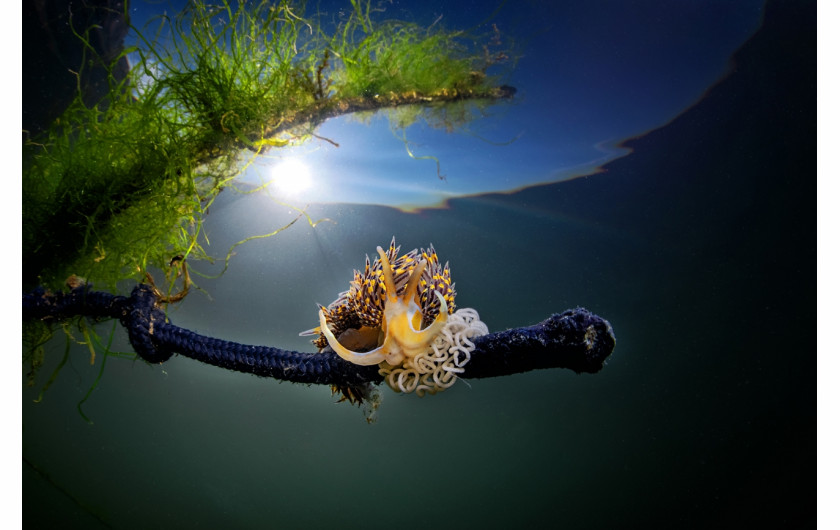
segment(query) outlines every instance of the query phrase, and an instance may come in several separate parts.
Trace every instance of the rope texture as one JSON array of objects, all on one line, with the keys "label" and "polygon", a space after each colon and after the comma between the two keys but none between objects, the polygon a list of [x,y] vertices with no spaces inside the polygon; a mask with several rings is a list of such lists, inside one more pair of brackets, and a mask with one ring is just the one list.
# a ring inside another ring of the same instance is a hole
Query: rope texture
[{"label": "rope texture", "polygon": [[[89,286],[78,287],[68,292],[50,293],[41,288],[23,295],[23,320],[37,319],[57,321],[83,315],[97,319],[117,318],[127,330],[130,342],[138,355],[149,363],[163,363],[176,353],[222,368],[288,381],[313,384],[328,384],[346,387],[383,381],[377,366],[358,366],[344,360],[330,350],[320,353],[302,353],[264,346],[247,345],[204,336],[171,324],[156,303],[157,299],[150,286],[139,283],[128,297],[90,290]],[[568,368],[576,372],[597,373],[615,347],[615,339],[610,323],[583,308],[575,308],[552,316],[536,325],[493,333],[473,338],[476,347],[460,378],[480,378],[507,375],[545,368]]]}]

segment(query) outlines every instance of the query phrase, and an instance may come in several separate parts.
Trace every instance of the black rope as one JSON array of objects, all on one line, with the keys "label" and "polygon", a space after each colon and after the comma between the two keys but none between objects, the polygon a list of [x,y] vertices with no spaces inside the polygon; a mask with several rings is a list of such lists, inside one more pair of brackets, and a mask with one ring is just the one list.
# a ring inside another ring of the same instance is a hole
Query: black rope
[{"label": "black rope", "polygon": [[[40,288],[23,296],[23,320],[61,321],[78,315],[96,318],[117,318],[127,330],[130,342],[138,355],[149,363],[163,363],[176,353],[213,365],[232,370],[293,382],[336,385],[343,387],[382,382],[377,366],[358,366],[344,360],[333,352],[311,353],[294,352],[272,347],[246,345],[204,336],[171,324],[157,304],[157,297],[150,286],[141,284],[134,288],[130,297],[92,291],[89,286],[78,287],[68,292],[49,293]],[[493,333],[474,338],[475,348],[461,378],[480,378],[506,375],[544,368],[568,368],[576,372],[597,373],[615,346],[615,338],[610,323],[583,308],[575,308],[552,316],[536,325]]]}]

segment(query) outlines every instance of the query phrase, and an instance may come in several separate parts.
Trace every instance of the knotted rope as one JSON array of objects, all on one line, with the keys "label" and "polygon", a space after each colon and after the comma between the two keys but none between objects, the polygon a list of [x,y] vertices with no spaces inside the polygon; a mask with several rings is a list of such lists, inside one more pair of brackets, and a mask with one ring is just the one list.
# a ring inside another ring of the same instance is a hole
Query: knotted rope
[{"label": "knotted rope", "polygon": [[[129,339],[136,353],[149,363],[163,363],[176,353],[205,363],[233,370],[286,381],[347,387],[383,381],[376,366],[359,366],[344,360],[330,350],[319,353],[294,352],[272,347],[247,345],[204,336],[171,324],[158,304],[159,300],[152,285],[138,284],[129,297],[91,290],[89,285],[83,285],[66,292],[50,293],[41,288],[23,295],[23,318],[60,321],[74,316],[118,319],[128,332]],[[507,375],[545,368],[568,368],[576,372],[598,373],[615,346],[615,338],[610,323],[583,308],[575,308],[554,315],[535,325],[482,335],[473,339],[475,346],[471,359],[460,378],[480,378]]]}]

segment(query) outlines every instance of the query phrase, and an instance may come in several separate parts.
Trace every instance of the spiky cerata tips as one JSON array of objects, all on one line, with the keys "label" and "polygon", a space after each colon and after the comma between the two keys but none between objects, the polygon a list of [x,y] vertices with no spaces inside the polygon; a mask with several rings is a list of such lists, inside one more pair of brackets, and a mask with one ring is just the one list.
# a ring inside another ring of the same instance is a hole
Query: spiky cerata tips
[{"label": "spiky cerata tips", "polygon": [[358,365],[379,365],[381,373],[392,388],[402,392],[433,393],[453,384],[457,373],[462,372],[473,346],[469,338],[488,332],[474,310],[462,310],[454,313],[454,291],[448,263],[442,268],[433,247],[421,251],[413,250],[400,257],[393,238],[387,252],[377,246],[378,259],[371,263],[367,258],[364,273],[355,270],[350,289],[340,294],[338,299],[327,307],[319,306],[320,327],[301,334],[320,334],[314,342],[321,348],[328,346],[343,359]]},{"label": "spiky cerata tips", "polygon": [[427,265],[427,260],[420,260],[413,268],[404,288],[398,293],[390,260],[381,247],[376,247],[380,258],[381,268],[384,285],[384,308],[382,312],[381,327],[382,338],[381,344],[371,350],[364,352],[353,351],[344,346],[330,329],[326,322],[327,314],[323,309],[319,312],[320,328],[330,346],[339,356],[352,363],[362,365],[375,365],[384,361],[393,366],[400,366],[405,358],[415,356],[427,350],[446,322],[448,313],[446,299],[437,291],[433,291],[440,303],[439,311],[430,325],[421,329],[423,318],[422,310],[414,298],[419,296],[417,289],[422,275]]}]

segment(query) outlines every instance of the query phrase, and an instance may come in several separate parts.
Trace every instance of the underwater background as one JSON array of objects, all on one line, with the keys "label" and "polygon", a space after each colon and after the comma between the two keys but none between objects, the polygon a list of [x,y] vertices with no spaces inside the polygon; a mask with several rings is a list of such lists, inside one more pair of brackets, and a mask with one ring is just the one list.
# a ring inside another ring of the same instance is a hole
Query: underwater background
[{"label": "underwater background", "polygon": [[[433,23],[440,14],[454,27],[496,23],[521,44],[521,57],[506,83],[518,88],[516,101],[496,107],[462,133],[409,128],[406,136],[420,154],[437,156],[447,180],[439,181],[432,163],[407,157],[404,144],[374,119],[367,126],[340,117],[317,130],[342,146],[313,143],[311,167],[345,176],[364,191],[346,202],[306,200],[316,227],[300,221],[276,236],[242,244],[222,277],[207,281],[167,314],[175,324],[203,335],[312,352],[313,346],[297,333],[317,325],[317,303],[330,303],[375,250],[395,236],[403,251],[433,243],[442,261],[450,261],[459,307],[475,307],[491,331],[530,325],[566,308],[583,306],[612,322],[618,346],[601,372],[590,376],[557,369],[460,383],[434,397],[400,396],[385,388],[376,423],[368,424],[359,408],[337,401],[326,387],[297,385],[230,372],[177,356],[159,366],[112,357],[88,399],[105,355],[90,366],[87,346],[73,344],[67,364],[39,403],[33,402],[64,354],[64,334],[52,339],[35,387],[27,387],[23,368],[23,514],[25,527],[134,528],[466,527],[505,528],[534,524],[581,528],[811,527],[815,525],[816,417],[816,300],[814,199],[816,195],[816,2],[773,1],[732,8],[727,1],[665,7],[661,2],[527,2],[502,4],[493,22],[483,22],[499,5],[492,2],[389,4],[395,15]],[[241,238],[274,230],[296,217],[281,189],[275,195],[222,192],[207,217],[208,253],[222,256]],[[417,196],[447,197],[445,207],[408,210],[405,198],[385,196],[385,187],[410,188],[416,180],[424,183]],[[124,332],[117,325],[112,350],[132,351]],[[682,29],[702,22],[722,33],[692,34]],[[499,182],[484,190],[466,188],[470,181]],[[106,321],[96,328],[106,338],[115,324]],[[366,126],[371,136],[355,142]]]}]

